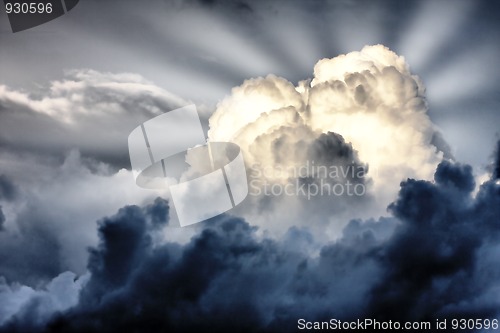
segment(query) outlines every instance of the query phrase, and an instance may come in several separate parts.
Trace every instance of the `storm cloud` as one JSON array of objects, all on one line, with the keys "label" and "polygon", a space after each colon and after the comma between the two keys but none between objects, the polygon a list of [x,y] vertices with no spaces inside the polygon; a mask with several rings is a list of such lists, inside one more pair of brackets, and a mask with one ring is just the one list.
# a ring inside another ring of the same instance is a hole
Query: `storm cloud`
[{"label": "storm cloud", "polygon": [[7,174],[0,178],[4,185],[2,194],[10,200],[0,198],[0,205],[5,217],[4,227],[0,235],[0,273],[7,281],[18,282],[33,287],[46,283],[59,273],[69,270],[77,274],[85,274],[88,255],[87,247],[97,245],[98,238],[95,232],[95,221],[103,216],[111,214],[126,204],[144,204],[162,193],[162,191],[146,191],[135,186],[131,172],[124,169],[115,173],[110,166],[81,156],[77,151],[70,151],[62,160],[25,154],[0,154],[4,159],[1,170]]},{"label": "storm cloud", "polygon": [[[0,175],[0,203],[3,201],[11,201],[15,199],[17,192],[17,191],[14,185],[7,176],[3,175]],[[0,231],[4,230],[5,215],[3,212],[1,204],[0,205]]]},{"label": "storm cloud", "polygon": [[15,186],[11,180],[5,175],[1,174],[3,175],[0,175],[0,201],[4,200],[7,201],[11,201],[15,199],[17,194],[17,191]]},{"label": "storm cloud", "polygon": [[3,225],[5,221],[5,216],[2,210],[2,208],[0,205],[0,231],[2,231],[4,227]]},{"label": "storm cloud", "polygon": [[402,182],[398,198],[389,207],[392,217],[366,221],[353,220],[345,228],[341,239],[322,245],[317,256],[307,254],[299,247],[290,246],[290,239],[306,241],[312,237],[304,230],[293,228],[286,239],[273,239],[256,236],[257,229],[240,218],[227,215],[216,217],[199,226],[197,234],[185,245],[173,242],[155,243],[154,239],[168,223],[168,203],[161,199],[143,208],[128,206],[121,209],[114,215],[99,221],[100,244],[91,250],[88,265],[90,277],[81,290],[77,304],[33,326],[34,318],[41,318],[25,306],[22,315],[15,315],[3,324],[4,331],[14,332],[28,327],[42,331],[67,332],[91,332],[140,331],[146,329],[184,332],[209,328],[216,331],[268,332],[295,331],[298,319],[316,320],[369,318],[407,320],[429,320],[437,318],[498,318],[500,277],[498,261],[500,234],[500,188],[495,175],[481,185],[474,196],[475,185],[471,166],[445,161],[437,166],[433,181],[409,179]]}]

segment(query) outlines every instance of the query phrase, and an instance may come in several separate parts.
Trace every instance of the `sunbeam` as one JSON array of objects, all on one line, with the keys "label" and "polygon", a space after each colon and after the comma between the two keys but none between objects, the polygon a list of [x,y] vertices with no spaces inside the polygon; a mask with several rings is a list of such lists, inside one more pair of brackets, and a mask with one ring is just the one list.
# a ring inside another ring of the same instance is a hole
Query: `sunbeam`
[{"label": "sunbeam", "polygon": [[435,107],[441,107],[454,102],[464,101],[484,92],[497,90],[494,85],[499,73],[497,64],[498,60],[496,56],[500,48],[496,45],[483,44],[478,46],[473,46],[465,52],[454,57],[450,57],[450,62],[438,71],[429,74],[426,78],[429,99]]},{"label": "sunbeam", "polygon": [[399,44],[397,48],[408,60],[413,69],[418,72],[423,71],[429,66],[441,50],[442,46],[459,31],[459,27],[463,24],[475,7],[474,1],[464,0],[454,1],[454,5],[450,7],[448,2],[440,0],[437,1],[428,0],[419,2],[420,8],[405,31],[401,34]]}]

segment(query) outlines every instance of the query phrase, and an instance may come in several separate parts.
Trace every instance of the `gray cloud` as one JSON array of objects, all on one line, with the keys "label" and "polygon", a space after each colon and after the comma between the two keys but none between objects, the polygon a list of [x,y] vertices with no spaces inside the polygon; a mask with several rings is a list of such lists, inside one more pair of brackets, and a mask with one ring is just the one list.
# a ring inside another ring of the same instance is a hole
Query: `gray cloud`
[{"label": "gray cloud", "polygon": [[127,143],[127,137],[131,130],[146,120],[154,116],[188,103],[137,75],[124,73],[120,74],[102,73],[90,70],[75,70],[68,72],[63,80],[51,82],[48,87],[43,87],[41,91],[30,93],[15,90],[0,84],[0,149],[14,153],[28,152],[34,154],[55,155],[61,157],[72,149],[77,149],[83,154],[122,167],[129,167]]},{"label": "gray cloud", "polygon": [[34,287],[49,280],[62,271],[70,270],[77,274],[85,273],[88,254],[87,248],[96,244],[98,239],[95,233],[95,220],[112,213],[126,204],[140,204],[164,193],[160,191],[149,191],[138,188],[134,183],[132,173],[126,169],[115,173],[105,164],[81,157],[77,151],[72,151],[61,161],[29,154],[11,155],[4,152],[0,153],[3,163],[2,170],[7,174],[0,179],[17,179],[14,186],[16,195],[13,200],[0,202],[6,219],[3,230],[0,234],[0,276],[4,276],[9,282],[16,281]]},{"label": "gray cloud", "polygon": [[5,230],[0,233],[0,276],[5,277],[9,281],[18,281],[24,284],[31,285],[35,285],[41,281],[48,281],[61,272],[62,268],[60,257],[60,245],[54,232],[51,228],[50,221],[46,220],[44,216],[39,216],[35,209],[30,215],[26,214],[20,215],[19,231],[15,233]]}]

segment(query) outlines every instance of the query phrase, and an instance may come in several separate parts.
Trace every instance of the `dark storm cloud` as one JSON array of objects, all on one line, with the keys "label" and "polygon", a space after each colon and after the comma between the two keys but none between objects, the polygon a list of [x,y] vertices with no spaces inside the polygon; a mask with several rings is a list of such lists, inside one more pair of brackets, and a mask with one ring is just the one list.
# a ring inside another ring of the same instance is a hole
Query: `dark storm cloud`
[{"label": "dark storm cloud", "polygon": [[359,162],[356,151],[355,151],[350,143],[346,143],[343,137],[336,133],[328,132],[326,133],[321,133],[307,149],[310,160],[315,160],[322,164],[328,166],[337,163],[349,164],[350,163]]},{"label": "dark storm cloud", "polygon": [[[188,332],[209,328],[214,331],[264,332],[295,331],[298,318],[310,320],[373,318],[396,320],[430,320],[434,318],[492,318],[499,315],[499,301],[491,294],[499,285],[498,245],[500,240],[500,187],[493,178],[483,184],[475,197],[471,195],[473,180],[470,166],[443,162],[436,168],[435,183],[410,179],[402,183],[399,198],[388,208],[396,218],[384,218],[377,221],[350,221],[339,241],[322,247],[317,258],[303,254],[301,247],[290,246],[290,240],[312,241],[310,233],[293,227],[284,242],[255,237],[256,229],[241,219],[224,215],[204,223],[198,235],[185,245],[170,243],[154,247],[150,236],[166,223],[168,207],[165,201],[157,199],[155,203],[145,208],[127,206],[111,217],[101,220],[99,230],[101,241],[99,247],[92,249],[88,267],[92,275],[82,292],[78,306],[54,317],[44,329],[56,332],[109,332],[122,331],[137,332],[146,330]],[[33,320],[28,314],[23,318],[12,319],[4,328],[11,331],[25,327]]]},{"label": "dark storm cloud", "polygon": [[[333,132],[318,133],[303,125],[294,123],[285,125],[262,132],[251,133],[257,138],[249,145],[242,140],[245,152],[256,161],[249,173],[251,194],[248,199],[260,214],[274,214],[281,209],[286,212],[290,212],[290,207],[300,207],[292,220],[280,216],[281,220],[275,219],[269,228],[277,227],[286,229],[291,226],[306,227],[317,237],[329,222],[328,218],[334,216],[343,222],[349,218],[338,217],[350,211],[358,209],[366,209],[368,205],[373,204],[373,195],[366,190],[373,183],[366,175],[369,166],[362,162],[352,144],[347,142],[341,135]],[[267,181],[266,176],[275,177],[286,177],[284,185],[275,180]],[[355,193],[363,191],[363,195],[355,195]],[[279,116],[280,111],[275,111],[274,115]],[[342,225],[336,230],[340,234]],[[295,201],[299,197],[299,202]]]},{"label": "dark storm cloud", "polygon": [[10,201],[14,200],[17,194],[17,190],[14,184],[7,176],[2,174],[1,176],[0,174],[0,200]]},{"label": "dark storm cloud", "polygon": [[[322,133],[309,144],[306,149],[307,161],[313,161],[314,165],[308,177],[301,177],[301,180],[306,183],[314,182],[320,187],[325,183],[329,183],[332,187],[336,184],[340,184],[344,186],[347,183],[354,185],[362,184],[364,189],[368,182],[366,175],[368,171],[368,165],[363,163],[358,157],[358,153],[353,147],[351,143],[347,143],[343,137],[339,134],[331,132]],[[362,205],[366,203],[371,199],[371,195],[355,196],[348,196],[341,197],[346,201],[357,202]],[[337,204],[328,199],[330,208],[334,207]],[[303,142],[299,142],[296,149],[299,150]],[[339,172],[332,173],[332,170],[338,170]],[[336,202],[343,200],[339,197]],[[340,205],[346,205],[343,201]],[[324,210],[329,208],[321,207]],[[274,154],[278,154],[277,150]]]},{"label": "dark storm cloud", "polygon": [[[4,232],[0,233],[0,275],[10,282],[16,281],[25,285],[33,286],[45,281],[49,281],[60,272],[62,267],[60,242],[54,220],[53,209],[58,203],[52,202],[53,207],[44,207],[19,195],[20,190],[7,176],[0,175],[0,202],[3,200],[15,207],[20,204],[26,208],[15,213],[11,229],[3,228]],[[2,230],[2,222],[5,222],[5,217],[2,213],[2,208],[0,204],[0,230]]]},{"label": "dark storm cloud", "polygon": [[48,217],[35,210],[35,211],[23,213],[18,219],[18,224],[19,232],[14,234],[6,232],[0,233],[0,276],[5,277],[9,281],[17,281],[23,284],[30,285],[35,285],[43,281],[48,281],[61,272],[62,264],[61,266],[59,242],[54,232],[51,228]]},{"label": "dark storm cloud", "polygon": [[[90,250],[90,256],[88,264],[89,270],[92,274],[92,279],[88,282],[86,290],[82,292],[80,299],[81,307],[90,309],[94,307],[99,308],[104,299],[108,298],[107,294],[125,287],[136,267],[142,267],[141,262],[151,250],[152,237],[161,227],[166,225],[169,207],[164,200],[157,198],[154,203],[143,208],[135,206],[127,206],[119,210],[117,214],[110,218],[105,218],[99,221],[99,232],[102,242],[100,247]],[[46,320],[45,315],[39,308],[43,299],[35,296],[24,305],[11,321],[4,324],[0,331],[5,330],[9,332],[22,331],[36,331],[40,329],[40,325]],[[61,291],[56,290],[51,292],[56,294]],[[63,293],[68,292],[71,290],[62,290]],[[44,255],[50,257],[49,253]],[[70,298],[71,294],[65,297]]]},{"label": "dark storm cloud", "polygon": [[4,229],[5,216],[2,210],[2,206],[0,206],[0,231],[3,231]]},{"label": "dark storm cloud", "polygon": [[[19,218],[19,233],[14,236],[6,232],[0,234],[0,275],[10,281],[17,281],[27,284],[34,284],[42,280],[49,280],[55,276],[60,270],[58,258],[58,246],[53,234],[46,225],[45,217],[40,214],[35,208],[22,214]],[[13,203],[18,197],[19,190],[13,182],[5,175],[0,175],[0,202],[4,201],[8,203]],[[2,210],[2,205],[0,205],[0,231],[5,231],[5,215]]]},{"label": "dark storm cloud", "polygon": [[[13,201],[15,198],[17,194],[17,189],[7,176],[3,175],[0,175],[0,201],[4,200],[5,201]],[[5,216],[2,209],[2,207],[0,204],[0,231],[4,230]]]},{"label": "dark storm cloud", "polygon": [[[371,292],[371,312],[381,318],[426,319],[443,317],[480,318],[498,315],[498,301],[470,306],[476,299],[486,297],[493,289],[498,287],[499,271],[484,260],[485,253],[495,253],[495,247],[499,244],[500,210],[500,188],[493,179],[483,184],[475,200],[471,198],[474,182],[471,167],[442,161],[435,174],[435,184],[428,182],[410,179],[402,184],[398,199],[388,209],[403,222],[382,252],[381,266],[385,269],[380,282]],[[467,304],[461,306],[455,304]]]},{"label": "dark storm cloud", "polygon": [[499,140],[496,145],[496,148],[494,153],[493,154],[493,162],[491,166],[491,171],[493,180],[494,179],[500,179],[500,140]]},{"label": "dark storm cloud", "polygon": [[85,274],[88,257],[88,247],[97,245],[98,238],[94,222],[117,211],[123,205],[137,203],[142,205],[153,200],[159,193],[143,192],[135,187],[132,174],[125,170],[113,174],[106,165],[82,158],[77,152],[73,151],[65,157],[61,164],[51,158],[43,159],[25,154],[20,157],[2,153],[3,160],[0,167],[11,179],[16,179],[15,184],[17,195],[13,201],[0,201],[5,216],[4,231],[0,233],[0,276],[5,277],[7,283],[20,283],[34,288],[45,283],[61,272],[70,271],[78,275]]}]

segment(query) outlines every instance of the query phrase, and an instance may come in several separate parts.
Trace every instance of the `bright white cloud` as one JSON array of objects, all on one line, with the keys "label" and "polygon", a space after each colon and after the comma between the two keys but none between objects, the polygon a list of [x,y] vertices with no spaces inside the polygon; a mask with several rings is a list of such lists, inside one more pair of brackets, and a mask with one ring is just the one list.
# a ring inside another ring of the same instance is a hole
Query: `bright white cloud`
[{"label": "bright white cloud", "polygon": [[[367,188],[375,199],[354,210],[355,201],[344,196],[334,198],[336,210],[328,211],[327,215],[336,215],[335,212],[344,218],[362,216],[366,214],[384,214],[386,205],[394,199],[399,187],[399,182],[409,177],[421,179],[431,179],[436,166],[442,160],[443,154],[431,143],[437,130],[428,117],[424,86],[416,76],[412,75],[404,59],[382,45],[364,47],[360,52],[353,52],[330,59],[322,59],[315,65],[313,80],[301,82],[297,88],[285,79],[274,76],[247,80],[240,86],[233,89],[231,95],[220,102],[210,121],[209,138],[214,141],[231,141],[241,145],[247,162],[254,169],[256,164],[261,168],[301,167],[312,156],[306,152],[329,132],[339,133],[347,144],[351,144],[360,161],[369,165]],[[270,227],[294,215],[305,206],[296,198],[288,198],[284,205],[277,204],[276,216],[271,213],[272,218],[264,223]],[[324,148],[323,156],[315,156],[317,160],[330,157],[329,165],[338,165],[341,155]],[[288,181],[294,176],[280,172],[278,176],[266,177],[266,181],[281,183]],[[308,211],[304,218],[312,217],[318,211]],[[331,220],[323,213],[321,218]],[[341,210],[338,205],[344,206]]]}]

